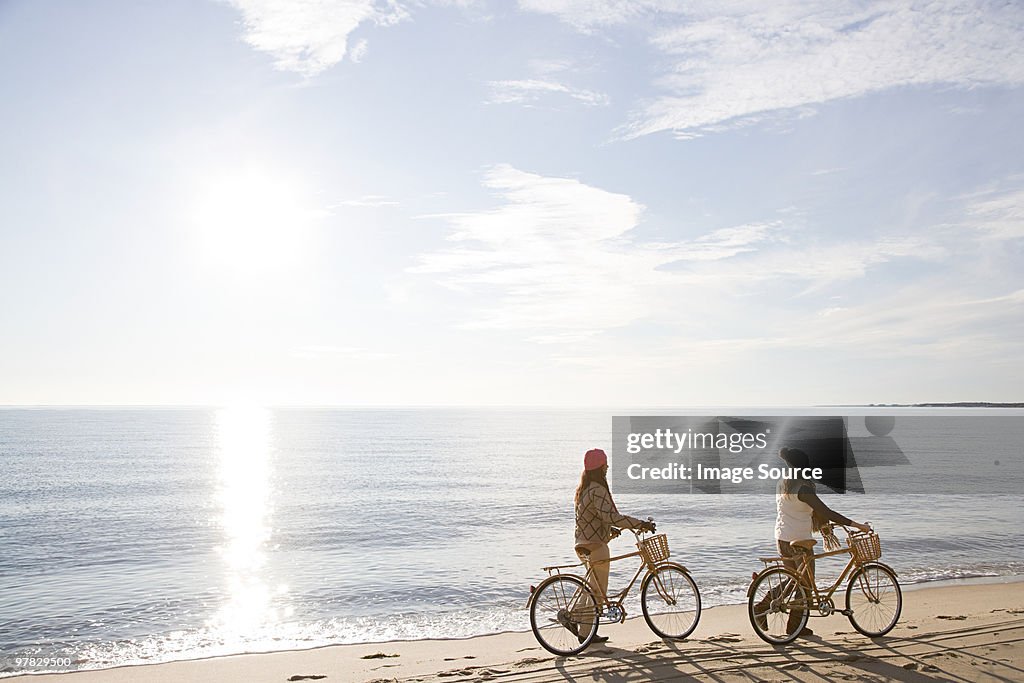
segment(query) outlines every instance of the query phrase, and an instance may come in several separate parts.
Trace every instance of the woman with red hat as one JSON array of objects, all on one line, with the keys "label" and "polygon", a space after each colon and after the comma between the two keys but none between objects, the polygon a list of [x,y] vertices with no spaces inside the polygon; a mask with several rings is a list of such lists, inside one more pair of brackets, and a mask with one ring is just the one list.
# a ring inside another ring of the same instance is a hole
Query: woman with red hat
[{"label": "woman with red hat", "polygon": [[[655,524],[619,513],[612,498],[607,480],[607,456],[603,450],[593,449],[585,453],[583,473],[575,494],[575,550],[579,557],[590,564],[592,571],[591,586],[599,603],[604,603],[609,577],[609,551],[608,542],[613,536],[612,527],[629,528],[651,531],[655,531]],[[607,641],[607,636],[595,636],[593,643]]]}]

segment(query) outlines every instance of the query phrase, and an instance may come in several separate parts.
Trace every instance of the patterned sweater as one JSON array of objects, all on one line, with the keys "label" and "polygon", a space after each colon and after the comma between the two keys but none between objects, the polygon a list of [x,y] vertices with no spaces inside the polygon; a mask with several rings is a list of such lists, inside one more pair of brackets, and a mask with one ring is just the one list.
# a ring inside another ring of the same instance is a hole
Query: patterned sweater
[{"label": "patterned sweater", "polygon": [[619,514],[607,489],[598,483],[592,483],[580,494],[575,513],[575,544],[590,543],[607,543],[611,537],[611,527],[638,528],[643,522],[636,518]]}]

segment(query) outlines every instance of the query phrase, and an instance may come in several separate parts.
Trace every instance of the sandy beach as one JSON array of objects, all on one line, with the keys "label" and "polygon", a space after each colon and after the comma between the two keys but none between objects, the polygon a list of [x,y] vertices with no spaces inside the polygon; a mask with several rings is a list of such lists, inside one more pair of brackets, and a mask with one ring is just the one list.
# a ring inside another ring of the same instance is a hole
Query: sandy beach
[{"label": "sandy beach", "polygon": [[611,640],[575,658],[554,658],[538,646],[531,633],[507,633],[462,640],[434,640],[334,646],[308,650],[234,656],[100,670],[13,677],[12,681],[79,683],[165,683],[173,681],[272,682],[307,680],[375,682],[392,681],[460,681],[693,680],[808,681],[820,680],[999,681],[1024,680],[1024,582],[946,586],[905,591],[902,620],[887,637],[874,641],[855,633],[845,617],[818,618],[809,622],[816,635],[777,649],[758,640],[750,628],[743,604],[706,609],[696,633],[684,643],[667,643],[654,638],[641,618],[601,630]]}]

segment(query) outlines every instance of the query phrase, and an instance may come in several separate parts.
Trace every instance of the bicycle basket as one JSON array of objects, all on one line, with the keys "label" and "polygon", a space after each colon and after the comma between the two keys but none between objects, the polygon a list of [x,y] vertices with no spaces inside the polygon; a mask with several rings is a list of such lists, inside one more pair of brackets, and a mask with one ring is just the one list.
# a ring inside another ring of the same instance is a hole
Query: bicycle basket
[{"label": "bicycle basket", "polygon": [[859,563],[863,563],[879,559],[881,556],[881,550],[880,537],[873,531],[871,532],[856,532],[849,535],[849,543],[855,560]]},{"label": "bicycle basket", "polygon": [[643,540],[639,544],[639,550],[643,559],[648,563],[654,564],[669,559],[670,553],[666,534],[658,534]]}]

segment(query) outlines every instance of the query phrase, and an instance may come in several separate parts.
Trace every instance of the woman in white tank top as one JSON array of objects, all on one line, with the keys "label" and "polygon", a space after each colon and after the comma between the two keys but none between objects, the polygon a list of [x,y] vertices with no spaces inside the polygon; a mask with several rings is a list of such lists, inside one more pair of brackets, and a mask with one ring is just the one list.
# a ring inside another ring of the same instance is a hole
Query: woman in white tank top
[{"label": "woman in white tank top", "polygon": [[[811,577],[814,571],[813,546],[813,531],[826,521],[857,528],[862,531],[869,531],[868,525],[855,522],[828,507],[817,495],[813,482],[803,479],[781,479],[778,484],[776,498],[777,518],[775,528],[775,536],[780,554],[789,568],[798,571],[801,564],[809,563]],[[779,456],[794,468],[809,468],[809,456],[800,449],[781,448]],[[802,618],[802,612],[792,612],[790,616],[790,630]],[[800,636],[814,635],[810,629],[805,628],[801,631]],[[763,611],[766,605],[758,605],[762,609],[754,611]]]}]

